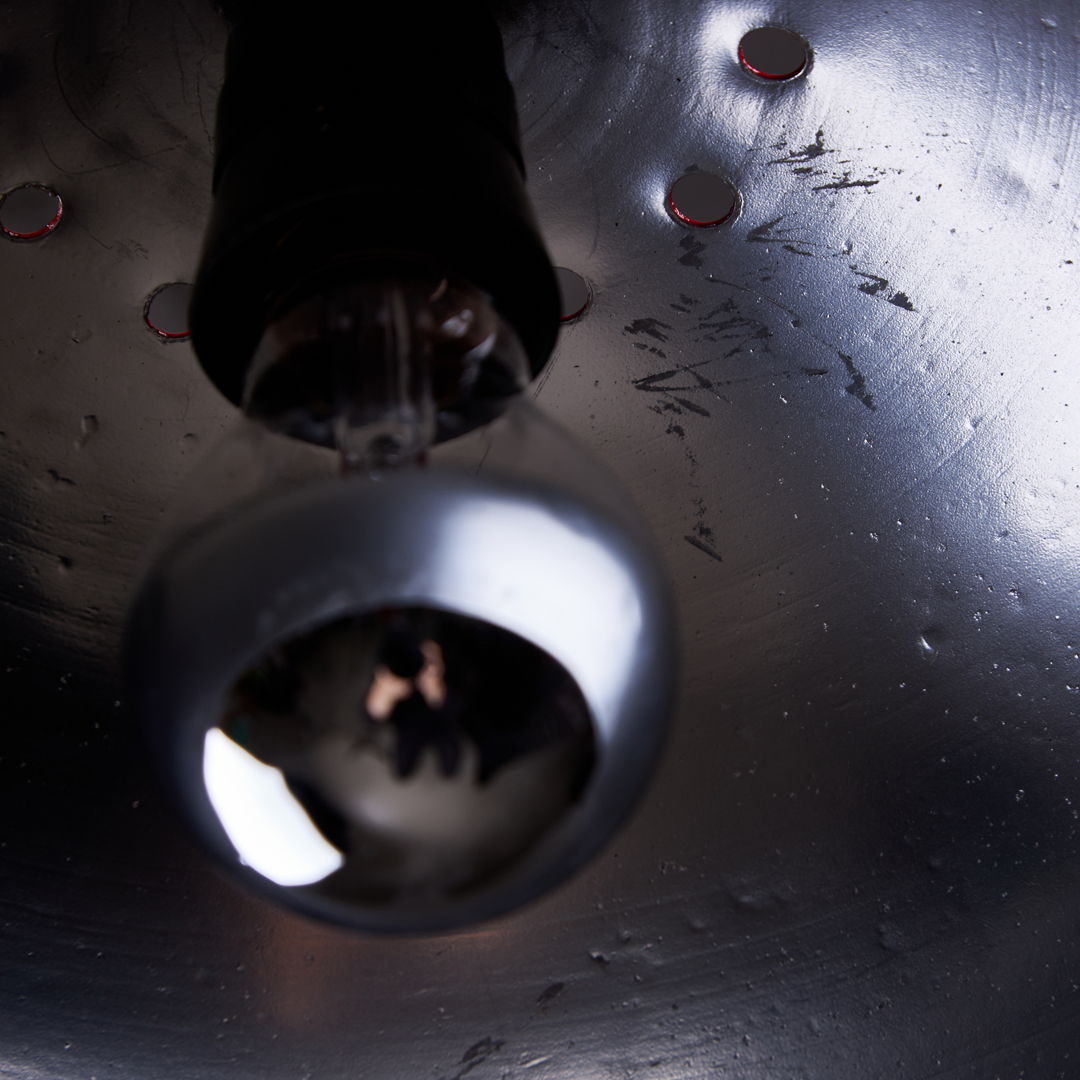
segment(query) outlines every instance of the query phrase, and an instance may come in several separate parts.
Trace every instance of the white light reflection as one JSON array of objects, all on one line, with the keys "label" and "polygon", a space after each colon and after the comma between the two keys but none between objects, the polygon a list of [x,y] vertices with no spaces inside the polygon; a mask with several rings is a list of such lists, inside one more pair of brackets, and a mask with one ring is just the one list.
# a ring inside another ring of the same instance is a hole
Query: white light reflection
[{"label": "white light reflection", "polygon": [[216,727],[207,733],[204,745],[203,776],[209,799],[225,831],[244,863],[278,885],[299,886],[320,881],[341,867],[344,861],[342,854],[325,839],[289,790],[281,771],[258,760]]},{"label": "white light reflection", "polygon": [[725,59],[729,61],[737,55],[738,44],[744,34],[759,23],[751,9],[745,9],[729,4],[706,7],[702,9],[701,21],[696,36],[699,70],[707,73]]},{"label": "white light reflection", "polygon": [[516,633],[555,657],[577,681],[601,726],[617,711],[629,680],[644,622],[640,600],[633,576],[601,539],[585,535],[548,512],[523,504],[474,502],[462,508],[449,519],[436,546],[437,580],[460,584],[462,598],[467,598],[469,613]]}]

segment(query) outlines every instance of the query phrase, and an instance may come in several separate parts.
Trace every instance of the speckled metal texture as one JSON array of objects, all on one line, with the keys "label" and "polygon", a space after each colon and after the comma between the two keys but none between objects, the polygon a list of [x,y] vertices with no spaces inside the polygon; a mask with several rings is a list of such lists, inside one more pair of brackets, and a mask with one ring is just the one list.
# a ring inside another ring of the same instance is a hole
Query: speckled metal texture
[{"label": "speckled metal texture", "polygon": [[[118,693],[113,655],[140,558],[182,476],[231,416],[182,342],[163,342],[141,321],[144,300],[162,282],[190,280],[209,203],[210,125],[225,33],[208,5],[112,1],[2,4],[0,188],[43,182],[64,197],[64,221],[40,242],[0,242],[4,303],[0,421],[2,668],[0,1070],[22,1077],[437,1078],[936,1078],[1072,1080],[1080,1057],[1080,795],[1076,298],[1080,142],[1074,137],[1080,30],[1076,4],[1002,1],[882,4],[808,0],[777,6],[681,0],[504,5],[501,13],[534,199],[555,262],[585,275],[593,296],[535,388],[540,400],[614,466],[649,517],[680,595],[685,646],[683,702],[657,783],[619,840],[570,884],[522,912],[453,936],[395,940],[354,938],[273,909],[225,884],[185,838],[144,767]],[[670,183],[692,167],[722,175],[740,190],[739,215],[711,231],[682,227],[662,205]],[[765,23],[790,27],[812,46],[809,69],[791,82],[758,82],[737,63],[740,35]]]}]

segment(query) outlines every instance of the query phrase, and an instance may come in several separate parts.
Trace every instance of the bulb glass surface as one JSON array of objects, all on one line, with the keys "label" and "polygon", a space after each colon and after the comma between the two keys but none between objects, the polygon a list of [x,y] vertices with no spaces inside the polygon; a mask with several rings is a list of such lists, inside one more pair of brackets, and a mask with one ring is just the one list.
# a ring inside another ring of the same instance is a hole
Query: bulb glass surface
[{"label": "bulb glass surface", "polygon": [[[192,475],[147,571],[128,635],[135,693],[180,803],[211,850],[255,889],[310,914],[371,930],[424,930],[459,925],[510,909],[544,891],[579,866],[625,818],[653,767],[671,698],[674,672],[670,600],[643,524],[614,478],[529,398],[505,393],[516,382],[461,361],[499,338],[500,330],[455,356],[450,381],[433,375],[437,350],[419,341],[433,298],[426,285],[417,294],[394,287],[367,295],[383,323],[358,325],[322,300],[280,334],[242,416]],[[473,423],[491,407],[500,415],[483,429]],[[444,322],[464,317],[459,295]]]}]

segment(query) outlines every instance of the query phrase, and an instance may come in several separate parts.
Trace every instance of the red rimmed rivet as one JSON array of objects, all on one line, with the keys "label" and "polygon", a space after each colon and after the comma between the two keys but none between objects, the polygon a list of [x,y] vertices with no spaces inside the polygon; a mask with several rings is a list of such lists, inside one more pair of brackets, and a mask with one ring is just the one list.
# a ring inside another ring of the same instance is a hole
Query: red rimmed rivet
[{"label": "red rimmed rivet", "polygon": [[809,45],[801,36],[792,31],[778,27],[760,27],[746,33],[739,43],[738,52],[739,61],[748,72],[760,78],[777,81],[795,78],[806,69],[810,58]]},{"label": "red rimmed rivet", "polygon": [[188,337],[190,333],[188,312],[193,286],[187,283],[173,282],[161,286],[150,295],[144,308],[144,320],[149,327],[162,338],[171,339],[179,339]]},{"label": "red rimmed rivet", "polygon": [[22,241],[39,239],[51,233],[60,223],[64,210],[62,197],[55,191],[43,184],[27,183],[10,190],[0,198],[0,232],[9,239]]},{"label": "red rimmed rivet", "polygon": [[555,271],[560,297],[560,322],[569,322],[581,317],[591,303],[592,295],[588,282],[583,276],[565,267],[556,267]]},{"label": "red rimmed rivet", "polygon": [[673,183],[667,195],[666,204],[669,211],[680,223],[700,228],[716,226],[728,221],[733,215],[738,205],[738,192],[729,182],[714,174],[697,171],[693,171],[685,174]]}]

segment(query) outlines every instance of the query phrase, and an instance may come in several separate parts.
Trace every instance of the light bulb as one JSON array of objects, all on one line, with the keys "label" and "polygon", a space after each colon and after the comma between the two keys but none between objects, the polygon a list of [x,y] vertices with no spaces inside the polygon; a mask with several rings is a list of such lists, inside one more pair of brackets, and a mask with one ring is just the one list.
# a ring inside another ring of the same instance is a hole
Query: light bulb
[{"label": "light bulb", "polygon": [[647,533],[614,479],[520,391],[527,371],[517,340],[479,290],[443,279],[371,280],[306,301],[269,327],[252,366],[244,416],[196,472],[146,576],[130,625],[129,646],[138,702],[179,800],[211,849],[252,887],[315,916],[369,930],[429,931],[489,917],[531,899],[573,871],[607,839],[633,806],[659,753],[673,686],[674,650],[670,598]]},{"label": "light bulb", "polygon": [[191,341],[203,370],[242,414],[178,494],[135,601],[127,630],[133,698],[179,804],[218,861],[250,888],[314,916],[371,931],[434,931],[507,912],[562,881],[605,842],[638,798],[659,752],[674,686],[673,618],[667,586],[647,532],[617,482],[523,393],[555,348],[559,307],[555,274],[527,194],[516,112],[497,26],[482,2],[424,7],[322,4],[298,21],[278,6],[227,0],[230,33],[215,136],[214,199],[190,306]]}]

